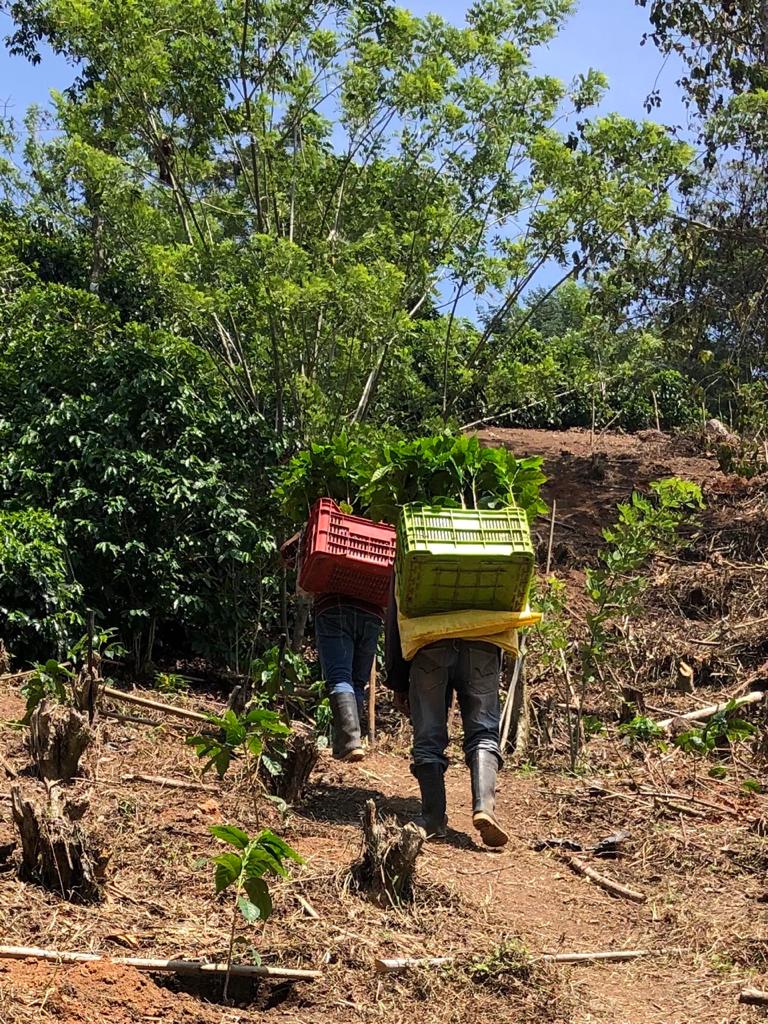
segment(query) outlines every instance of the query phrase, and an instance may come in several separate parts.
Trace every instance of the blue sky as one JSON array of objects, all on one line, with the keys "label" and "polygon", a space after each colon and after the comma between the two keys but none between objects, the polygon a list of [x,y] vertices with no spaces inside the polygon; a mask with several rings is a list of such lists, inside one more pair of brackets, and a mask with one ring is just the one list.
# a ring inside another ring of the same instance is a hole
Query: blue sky
[{"label": "blue sky", "polygon": [[[642,103],[658,78],[665,104],[653,117],[666,123],[684,125],[685,115],[675,83],[679,66],[673,60],[665,63],[651,42],[641,48],[640,41],[648,26],[647,11],[636,6],[634,0],[580,0],[578,9],[559,36],[546,48],[539,52],[537,64],[539,70],[568,81],[577,73],[592,67],[607,73],[611,88],[602,109],[638,118],[646,116]],[[7,111],[19,119],[31,103],[46,105],[51,88],[63,88],[71,81],[72,71],[64,61],[48,53],[40,65],[36,66],[2,52],[0,56],[0,112],[7,103]],[[454,22],[462,23],[468,0],[401,0],[402,4],[420,15],[432,10]],[[0,13],[0,35],[7,35],[11,23],[7,15]]]}]

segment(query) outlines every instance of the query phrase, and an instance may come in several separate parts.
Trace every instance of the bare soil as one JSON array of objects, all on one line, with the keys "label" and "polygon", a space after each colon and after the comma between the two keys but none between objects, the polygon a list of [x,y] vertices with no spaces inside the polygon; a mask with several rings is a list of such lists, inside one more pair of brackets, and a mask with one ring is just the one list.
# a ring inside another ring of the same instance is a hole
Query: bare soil
[{"label": "bare soil", "polygon": [[[2,943],[126,956],[226,959],[231,904],[214,896],[209,859],[222,848],[208,833],[208,825],[229,821],[251,831],[271,823],[307,860],[274,888],[275,913],[264,927],[238,927],[237,959],[322,970],[322,979],[308,983],[232,983],[230,1005],[222,1004],[221,982],[151,975],[108,963],[61,966],[0,960],[0,1024],[162,1021],[171,1024],[226,1022],[456,1022],[544,1024],[733,1024],[764,1019],[764,1011],[737,1004],[742,986],[768,987],[768,797],[744,789],[745,778],[766,782],[765,759],[747,743],[722,758],[722,779],[709,775],[710,764],[676,750],[627,745],[613,730],[592,740],[577,774],[566,772],[562,751],[534,765],[510,766],[502,773],[498,811],[511,830],[510,844],[500,853],[479,847],[471,826],[469,780],[455,743],[447,777],[450,825],[447,843],[427,845],[420,859],[416,900],[410,908],[376,908],[347,886],[347,870],[360,851],[360,811],[368,798],[404,822],[418,810],[418,789],[407,768],[408,732],[392,715],[385,693],[380,717],[387,726],[376,751],[359,765],[341,765],[324,753],[305,802],[282,825],[271,807],[257,819],[247,786],[236,772],[222,782],[206,777],[213,791],[178,790],[122,780],[130,772],[200,781],[199,763],[171,720],[155,728],[100,719],[97,742],[86,757],[86,777],[71,785],[91,798],[88,826],[109,854],[107,898],[99,905],[76,906],[17,878],[14,851],[0,865],[0,934]],[[561,523],[557,541],[566,547],[556,571],[568,582],[576,619],[584,567],[597,555],[601,529],[615,518],[615,503],[659,476],[676,474],[704,483],[710,500],[707,521],[691,563],[656,564],[642,633],[655,669],[642,675],[649,703],[680,712],[730,694],[768,655],[763,625],[750,626],[744,643],[733,619],[734,602],[756,620],[767,589],[764,491],[724,478],[707,457],[683,453],[667,438],[601,437],[606,462],[596,473],[588,432],[496,431],[484,432],[484,440],[545,456]],[[24,773],[29,762],[21,731],[9,724],[24,712],[16,684],[0,683],[0,851],[14,840],[10,819],[11,772]],[[517,943],[531,954],[644,948],[653,955],[626,963],[558,967],[532,961],[515,970],[500,970],[499,949]],[[718,628],[716,646],[701,646],[695,695],[678,694],[670,681],[678,650],[657,657],[660,615],[672,646]],[[617,898],[571,871],[557,847],[537,849],[542,840],[567,839],[586,848],[579,854],[600,872],[646,895],[642,905]],[[448,968],[378,976],[375,957],[454,956]],[[697,619],[685,618],[681,589],[694,576],[707,595],[723,592],[721,604],[705,601]],[[596,857],[587,847],[616,832],[626,832],[616,858]],[[215,701],[197,693],[189,706],[214,708]],[[673,803],[642,791],[679,794]],[[489,964],[490,979],[472,965]]]}]

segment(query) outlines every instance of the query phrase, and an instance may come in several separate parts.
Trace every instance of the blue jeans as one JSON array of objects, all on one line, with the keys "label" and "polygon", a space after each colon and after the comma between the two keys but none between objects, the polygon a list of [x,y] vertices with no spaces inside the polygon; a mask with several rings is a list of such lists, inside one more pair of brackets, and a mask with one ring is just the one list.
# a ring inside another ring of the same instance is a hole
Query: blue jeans
[{"label": "blue jeans", "polygon": [[376,615],[340,602],[337,606],[325,610],[316,616],[315,623],[316,644],[323,674],[329,693],[340,692],[354,693],[361,718],[363,706],[365,689],[368,684],[382,626],[382,620]]},{"label": "blue jeans", "polygon": [[411,664],[409,697],[414,738],[412,752],[413,765],[439,762],[446,769],[448,762],[445,753],[448,743],[448,709],[451,688],[457,693],[464,729],[463,749],[467,763],[476,750],[484,749],[495,752],[501,767],[502,759],[499,743],[500,707],[499,697],[501,652],[495,645],[480,641],[448,639],[434,643],[418,651]]}]

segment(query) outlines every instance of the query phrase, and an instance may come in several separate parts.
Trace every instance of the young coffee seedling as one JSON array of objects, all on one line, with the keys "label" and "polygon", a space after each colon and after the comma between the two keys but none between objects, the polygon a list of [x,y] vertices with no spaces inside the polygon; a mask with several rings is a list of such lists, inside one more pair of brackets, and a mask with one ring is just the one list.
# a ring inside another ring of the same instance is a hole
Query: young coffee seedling
[{"label": "young coffee seedling", "polygon": [[231,825],[210,826],[210,832],[218,839],[234,848],[235,852],[226,852],[213,858],[215,891],[217,895],[230,890],[234,895],[224,992],[225,1000],[227,995],[235,937],[236,923],[239,915],[250,925],[259,920],[266,921],[273,909],[270,891],[265,876],[286,877],[287,870],[283,862],[288,859],[300,864],[304,862],[298,853],[269,829],[263,830],[253,839],[243,830]]}]

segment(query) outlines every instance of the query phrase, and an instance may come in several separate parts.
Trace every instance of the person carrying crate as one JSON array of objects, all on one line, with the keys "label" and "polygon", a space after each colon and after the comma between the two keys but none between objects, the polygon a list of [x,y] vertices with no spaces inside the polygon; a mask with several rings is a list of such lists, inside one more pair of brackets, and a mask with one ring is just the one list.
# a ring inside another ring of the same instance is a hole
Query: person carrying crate
[{"label": "person carrying crate", "polygon": [[499,742],[501,649],[485,641],[457,638],[447,638],[420,648],[411,662],[403,659],[396,607],[392,600],[387,617],[385,639],[386,684],[394,693],[394,701],[399,710],[411,719],[413,731],[412,760],[411,770],[419,785],[422,807],[420,823],[430,838],[445,838],[447,831],[446,796],[444,773],[448,766],[448,718],[453,692],[457,696],[464,729],[463,748],[471,779],[473,824],[488,847],[499,848],[508,842],[508,834],[496,819],[495,808],[497,773],[503,762]]},{"label": "person carrying crate", "polygon": [[447,767],[448,718],[453,692],[457,696],[463,724],[463,749],[471,780],[473,824],[488,847],[497,848],[508,843],[508,834],[495,815],[497,776],[503,762],[500,746],[500,684],[502,652],[517,655],[517,629],[534,624],[541,616],[530,612],[526,601],[533,568],[533,552],[525,515],[515,508],[492,512],[405,507],[398,528],[397,564],[388,606],[385,633],[386,684],[394,693],[395,705],[412,720],[413,736],[411,771],[419,783],[422,807],[420,823],[430,838],[441,839],[447,834],[445,771]]},{"label": "person carrying crate", "polygon": [[321,499],[312,507],[306,527],[282,547],[281,554],[286,565],[290,559],[299,564],[298,587],[303,591],[312,594],[316,644],[324,681],[328,691],[333,723],[333,756],[344,761],[360,761],[364,756],[361,727],[365,695],[383,626],[386,603],[394,564],[395,534],[393,527],[343,513],[332,499]]}]

